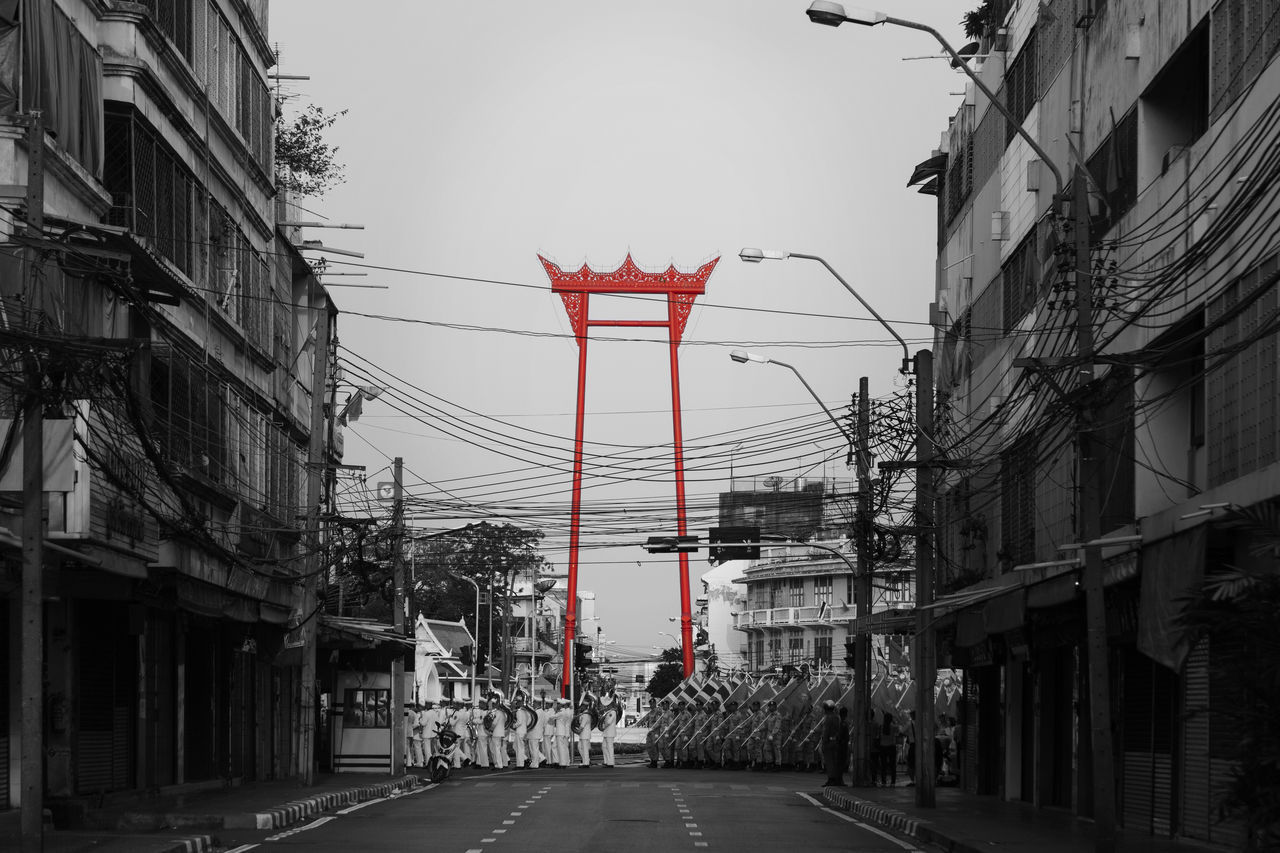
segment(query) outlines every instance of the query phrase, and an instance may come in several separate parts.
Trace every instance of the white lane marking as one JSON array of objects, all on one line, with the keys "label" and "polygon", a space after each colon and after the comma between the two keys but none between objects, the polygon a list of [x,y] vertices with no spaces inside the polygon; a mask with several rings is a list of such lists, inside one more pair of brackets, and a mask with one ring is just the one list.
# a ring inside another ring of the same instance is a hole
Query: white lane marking
[{"label": "white lane marking", "polygon": [[514,812],[511,812],[510,815],[512,817],[518,817],[522,815],[522,812],[518,811]]},{"label": "white lane marking", "polygon": [[702,841],[695,841],[694,844],[695,847],[707,847],[709,846],[708,842]]},{"label": "white lane marking", "polygon": [[483,850],[479,848],[475,848],[471,849],[467,849],[466,853],[483,853]]},{"label": "white lane marking", "polygon": [[488,838],[482,838],[482,843],[494,843],[498,840],[493,837]]},{"label": "white lane marking", "polygon": [[794,792],[821,810],[890,841],[911,853],[923,853],[921,849],[878,828],[865,823],[843,813],[825,806],[806,792]]},{"label": "white lane marking", "polygon": [[266,838],[265,840],[272,841],[283,839],[321,826],[337,818],[329,815],[317,819],[309,823]]},{"label": "white lane marking", "polygon": [[504,826],[508,826],[515,825],[516,822],[512,820],[505,820],[502,822]]},{"label": "white lane marking", "polygon": [[503,834],[507,832],[507,830],[505,829],[495,829],[490,831],[494,834]]},{"label": "white lane marking", "polygon": [[336,814],[345,815],[374,804],[387,801],[387,798],[376,798],[337,811]]},{"label": "white lane marking", "polygon": [[685,827],[690,829],[694,829],[698,828],[698,824],[696,823],[687,823],[686,822]]},{"label": "white lane marking", "polygon": [[260,845],[251,843],[242,845],[225,852],[227,853],[244,853],[255,848]]}]

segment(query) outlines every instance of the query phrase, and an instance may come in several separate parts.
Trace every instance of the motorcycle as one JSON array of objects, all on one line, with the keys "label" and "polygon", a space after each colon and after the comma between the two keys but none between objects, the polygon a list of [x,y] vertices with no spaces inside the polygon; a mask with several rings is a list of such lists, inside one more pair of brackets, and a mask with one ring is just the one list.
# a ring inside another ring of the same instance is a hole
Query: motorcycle
[{"label": "motorcycle", "polygon": [[446,780],[449,776],[456,756],[461,748],[461,737],[448,723],[443,721],[435,723],[435,737],[441,751],[432,756],[427,763],[427,768],[430,781],[437,784]]}]

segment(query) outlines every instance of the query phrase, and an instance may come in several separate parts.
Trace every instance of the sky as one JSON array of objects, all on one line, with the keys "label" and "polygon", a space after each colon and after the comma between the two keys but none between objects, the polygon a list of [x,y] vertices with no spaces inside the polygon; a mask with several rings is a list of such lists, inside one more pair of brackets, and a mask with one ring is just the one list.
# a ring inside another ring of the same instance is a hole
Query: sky
[{"label": "sky", "polygon": [[[744,264],[737,252],[749,245],[822,255],[915,349],[932,345],[928,316],[934,280],[936,200],[904,186],[914,166],[930,156],[961,101],[964,81],[926,34],[898,27],[813,26],[804,14],[808,0],[466,0],[272,1],[269,36],[281,55],[275,73],[310,77],[278,83],[286,114],[309,104],[347,113],[328,131],[347,180],[321,197],[301,200],[310,217],[364,225],[364,230],[308,229],[303,236],[366,255],[362,261],[334,255],[330,270],[368,275],[332,277],[344,384],[388,388],[345,433],[345,461],[368,469],[340,484],[347,506],[385,513],[373,496],[393,457],[403,457],[409,523],[438,530],[484,519],[541,528],[547,559],[565,572],[578,352],[561,299],[552,293],[538,254],[566,269],[614,270],[629,253],[642,269],[690,269],[721,258],[690,318],[679,354],[690,534],[705,536],[730,477],[849,478],[843,439],[792,372],[776,365],[733,363],[728,353],[740,348],[791,364],[838,417],[866,375],[874,398],[901,390],[901,348],[819,263],[800,259]],[[680,609],[676,558],[647,554],[636,543],[675,531],[670,368],[665,334],[651,330],[594,328],[588,348],[583,536],[579,589],[596,592],[602,634],[634,654],[670,643]],[[892,15],[933,25],[957,47],[965,43],[959,20],[975,3],[902,0],[883,6]],[[663,302],[632,297],[592,300],[591,319],[655,319],[666,315]],[[694,597],[707,560],[699,553],[689,561]]]}]

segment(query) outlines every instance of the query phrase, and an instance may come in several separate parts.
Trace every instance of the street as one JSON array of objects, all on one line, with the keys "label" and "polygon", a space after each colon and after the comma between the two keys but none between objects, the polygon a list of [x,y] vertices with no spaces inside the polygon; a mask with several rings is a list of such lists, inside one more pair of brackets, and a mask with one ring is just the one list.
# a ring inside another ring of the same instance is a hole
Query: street
[{"label": "street", "polygon": [[783,850],[879,852],[919,850],[915,845],[826,808],[820,798],[821,775],[790,773],[766,774],[724,771],[650,769],[639,763],[613,769],[516,771],[501,772],[461,771],[439,786],[429,786],[399,798],[378,800],[334,811],[285,831],[227,831],[221,836],[226,853],[296,849],[323,851],[374,849],[390,852],[426,849],[470,853],[509,850],[538,851],[669,851],[717,849],[746,853]]}]

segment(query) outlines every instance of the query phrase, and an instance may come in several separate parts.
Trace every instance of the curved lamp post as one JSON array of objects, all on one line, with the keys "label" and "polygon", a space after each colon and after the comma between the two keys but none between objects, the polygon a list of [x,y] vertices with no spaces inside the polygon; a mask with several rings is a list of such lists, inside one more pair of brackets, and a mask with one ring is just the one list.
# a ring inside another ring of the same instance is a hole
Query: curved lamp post
[{"label": "curved lamp post", "polygon": [[1061,172],[1041,146],[1021,127],[1021,123],[982,81],[967,63],[936,29],[924,24],[891,16],[879,11],[859,9],[846,10],[842,4],[825,0],[815,0],[809,7],[806,13],[813,23],[835,27],[847,22],[867,26],[886,24],[923,31],[933,36],[951,58],[955,66],[959,67],[988,99],[992,106],[997,109],[1051,171],[1055,180],[1055,199],[1066,201],[1063,197],[1065,182]]}]

